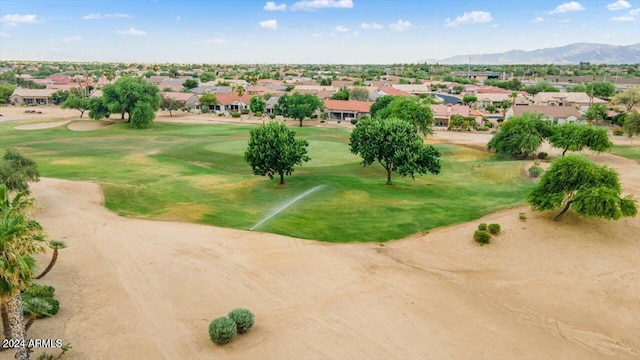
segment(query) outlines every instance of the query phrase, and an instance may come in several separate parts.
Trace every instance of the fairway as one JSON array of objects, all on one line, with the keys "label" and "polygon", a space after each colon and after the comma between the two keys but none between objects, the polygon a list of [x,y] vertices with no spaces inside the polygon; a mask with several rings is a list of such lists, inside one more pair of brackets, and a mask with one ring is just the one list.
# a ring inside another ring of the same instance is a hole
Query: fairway
[{"label": "fairway", "polygon": [[[87,180],[99,183],[103,189],[107,208],[121,215],[142,218],[193,222],[248,230],[268,216],[272,216],[254,230],[332,242],[367,241],[381,241],[396,239],[442,226],[471,220],[500,209],[524,203],[525,194],[534,184],[523,176],[523,163],[515,161],[499,161],[485,151],[454,145],[436,145],[443,151],[441,174],[420,176],[414,180],[393,174],[394,186],[386,186],[385,170],[377,164],[365,168],[360,163],[360,158],[349,153],[348,130],[304,127],[294,129],[299,136],[308,140],[310,161],[297,169],[282,187],[277,180],[253,175],[250,166],[242,160],[251,126],[217,125],[191,125],[158,123],[150,130],[132,130],[122,123],[95,131],[75,132],[64,127],[27,131],[14,130],[15,123],[0,124],[1,151],[13,145],[25,155],[37,162],[42,176],[75,180]],[[320,185],[317,190],[284,207],[291,200]]]}]

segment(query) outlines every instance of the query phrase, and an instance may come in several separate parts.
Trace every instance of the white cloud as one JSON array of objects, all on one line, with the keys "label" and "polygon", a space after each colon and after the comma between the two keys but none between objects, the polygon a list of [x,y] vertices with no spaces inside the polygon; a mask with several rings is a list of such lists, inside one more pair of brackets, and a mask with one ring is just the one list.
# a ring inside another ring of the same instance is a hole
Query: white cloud
[{"label": "white cloud", "polygon": [[473,11],[469,12],[464,12],[463,15],[456,17],[454,20],[446,19],[446,26],[451,27],[455,27],[462,24],[487,23],[493,20],[490,12],[480,11]]},{"label": "white cloud", "polygon": [[544,22],[544,19],[543,18],[538,16],[538,17],[535,18],[531,20],[531,23],[539,23]]},{"label": "white cloud", "polygon": [[554,14],[565,13],[569,12],[582,11],[586,9],[579,3],[575,1],[570,1],[572,2],[565,3],[558,6],[553,10],[549,11],[549,14]]},{"label": "white cloud", "polygon": [[353,8],[353,0],[303,0],[295,3],[292,7],[293,10],[314,10],[324,8]]},{"label": "white cloud", "polygon": [[142,36],[147,34],[146,32],[139,30],[135,29],[135,27],[132,27],[126,30],[121,30],[117,31],[118,34],[136,36]]},{"label": "white cloud", "polygon": [[277,21],[273,19],[271,19],[269,20],[261,21],[259,24],[260,27],[264,29],[275,30],[277,29],[278,25],[277,26]]},{"label": "white cloud", "polygon": [[339,32],[346,32],[350,30],[346,27],[341,25],[336,26],[333,30]]},{"label": "white cloud", "polygon": [[0,38],[7,38],[11,37],[8,33],[0,32]]},{"label": "white cloud", "polygon": [[180,22],[182,20],[181,16],[176,16],[175,20],[176,22]]},{"label": "white cloud", "polygon": [[0,22],[5,24],[8,26],[15,26],[19,24],[35,24],[40,22],[36,15],[32,14],[27,14],[23,15],[19,14],[8,14],[0,17]]},{"label": "white cloud", "polygon": [[103,15],[99,13],[93,13],[85,15],[81,18],[84,20],[92,20],[109,19],[130,18],[132,18],[132,16],[127,14],[120,13],[116,13],[106,14]]},{"label": "white cloud", "polygon": [[272,1],[268,1],[263,8],[266,11],[285,11],[287,6],[283,3],[278,5],[276,5],[276,3]]},{"label": "white cloud", "polygon": [[78,35],[70,37],[64,37],[62,40],[62,42],[67,43],[77,42],[82,41],[82,38]]},{"label": "white cloud", "polygon": [[627,9],[631,7],[630,3],[624,0],[618,0],[618,1],[611,3],[606,6],[607,9],[611,11],[615,11]]},{"label": "white cloud", "polygon": [[636,8],[638,9],[630,10],[629,13],[632,17],[633,16],[640,16],[640,8]]},{"label": "white cloud", "polygon": [[394,31],[403,31],[410,27],[411,25],[409,21],[405,21],[401,19],[400,19],[396,22],[388,25],[389,29],[393,30]]},{"label": "white cloud", "polygon": [[633,16],[620,16],[618,17],[614,17],[610,18],[610,20],[618,22],[631,22],[636,21],[636,18]]},{"label": "white cloud", "polygon": [[374,22],[372,23],[362,23],[360,28],[372,30],[376,30],[383,29],[384,26],[380,24]]}]

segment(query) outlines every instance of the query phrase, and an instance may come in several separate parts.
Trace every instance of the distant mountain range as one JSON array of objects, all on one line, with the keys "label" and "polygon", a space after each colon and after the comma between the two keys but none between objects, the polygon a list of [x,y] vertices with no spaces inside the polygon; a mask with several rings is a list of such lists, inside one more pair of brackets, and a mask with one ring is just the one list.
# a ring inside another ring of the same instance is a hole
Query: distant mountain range
[{"label": "distant mountain range", "polygon": [[587,43],[576,43],[554,48],[547,48],[529,51],[513,50],[503,53],[487,54],[461,55],[439,60],[429,59],[420,62],[435,64],[513,64],[577,64],[581,62],[588,62],[598,64],[635,64],[640,63],[640,43],[626,46],[619,46],[603,44]]}]

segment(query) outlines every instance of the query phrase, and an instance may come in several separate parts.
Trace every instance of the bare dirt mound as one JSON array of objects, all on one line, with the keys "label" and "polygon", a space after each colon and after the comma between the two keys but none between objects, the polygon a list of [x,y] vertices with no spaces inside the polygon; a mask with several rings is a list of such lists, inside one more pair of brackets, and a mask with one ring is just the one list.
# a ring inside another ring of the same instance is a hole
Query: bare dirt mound
[{"label": "bare dirt mound", "polygon": [[111,123],[96,121],[75,121],[68,124],[67,127],[69,130],[76,131],[88,131],[97,130],[111,125]]},{"label": "bare dirt mound", "polygon": [[[380,358],[424,359],[429,358],[491,358],[638,359],[640,351],[640,299],[640,237],[640,223],[637,218],[615,222],[582,220],[569,215],[556,224],[548,215],[533,215],[525,208],[503,211],[473,222],[436,230],[427,235],[383,244],[328,244],[260,233],[182,223],[139,220],[119,217],[104,209],[99,186],[90,183],[45,179],[31,186],[39,208],[38,217],[53,239],[64,239],[70,247],[60,252],[57,265],[42,283],[55,285],[62,306],[59,315],[35,322],[29,335],[34,338],[60,337],[73,344],[72,357],[99,359],[187,359]],[[225,346],[214,346],[207,337],[208,322],[236,307],[247,307],[257,315],[254,329]],[[504,230],[489,246],[480,247],[472,241],[472,233],[478,222],[499,222]],[[527,213],[527,221],[518,220],[519,211]]]},{"label": "bare dirt mound", "polygon": [[51,122],[35,123],[27,124],[16,126],[15,125],[14,129],[19,130],[36,130],[53,128],[61,126],[66,124],[69,123],[69,120],[63,120],[59,121]]}]

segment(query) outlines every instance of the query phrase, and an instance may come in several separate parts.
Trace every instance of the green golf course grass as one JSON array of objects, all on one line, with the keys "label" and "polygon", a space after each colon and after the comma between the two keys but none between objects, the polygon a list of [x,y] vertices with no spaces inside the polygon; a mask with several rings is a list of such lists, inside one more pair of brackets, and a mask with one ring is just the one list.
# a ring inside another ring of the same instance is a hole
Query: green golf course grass
[{"label": "green golf course grass", "polygon": [[385,186],[386,172],[377,164],[363,168],[359,158],[348,151],[349,131],[340,129],[302,127],[294,129],[299,136],[308,140],[310,161],[285,178],[286,185],[279,185],[277,180],[253,175],[250,166],[242,160],[251,126],[219,125],[192,125],[157,123],[149,130],[134,130],[121,123],[93,131],[75,132],[63,127],[39,130],[23,131],[13,129],[14,123],[0,124],[0,152],[9,147],[15,147],[38,164],[42,176],[99,183],[103,189],[107,208],[120,215],[140,218],[185,221],[242,229],[249,229],[276,209],[306,191],[318,186],[323,186],[291,205],[254,230],[332,242],[381,241],[396,239],[438,227],[472,220],[492,212],[524,203],[525,193],[535,184],[523,176],[523,162],[499,160],[485,151],[454,145],[436,145],[443,151],[441,174],[419,176],[414,180],[393,174],[393,186]]},{"label": "green golf course grass", "polygon": [[640,146],[618,145],[614,145],[610,152],[610,153],[627,158],[640,162]]}]

